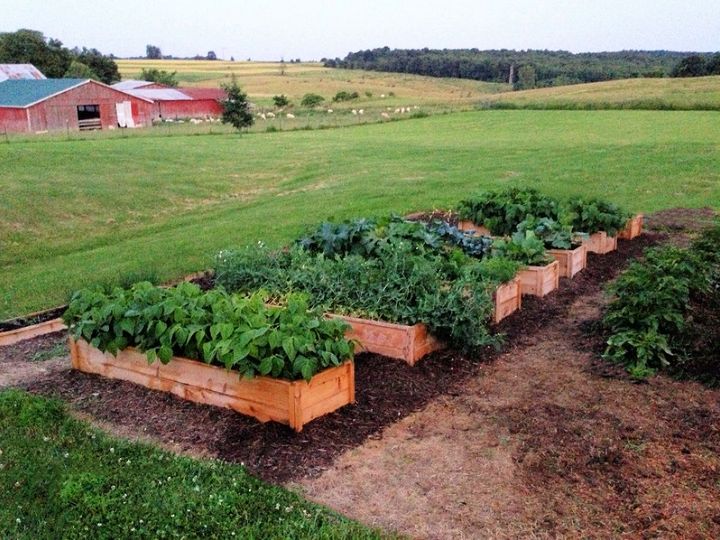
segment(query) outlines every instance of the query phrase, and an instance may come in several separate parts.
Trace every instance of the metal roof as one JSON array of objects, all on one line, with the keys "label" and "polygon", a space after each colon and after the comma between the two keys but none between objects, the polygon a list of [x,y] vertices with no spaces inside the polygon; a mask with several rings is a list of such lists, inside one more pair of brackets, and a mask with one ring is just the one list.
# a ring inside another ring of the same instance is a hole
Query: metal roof
[{"label": "metal roof", "polygon": [[137,89],[123,90],[127,93],[137,97],[155,101],[165,101],[188,100],[192,100],[191,97],[175,89],[166,88],[160,89],[146,89],[141,88]]},{"label": "metal roof", "polygon": [[124,91],[141,88],[145,86],[153,85],[154,83],[148,81],[138,80],[126,80],[110,85],[114,88],[119,90]]},{"label": "metal roof", "polygon": [[192,98],[198,100],[223,100],[227,99],[227,93],[225,90],[218,88],[206,88],[186,87],[182,87],[177,89]]},{"label": "metal roof", "polygon": [[26,107],[60,93],[82,84],[88,81],[88,79],[11,79],[0,82],[0,107]]},{"label": "metal roof", "polygon": [[32,64],[0,64],[0,82],[10,79],[10,80],[23,79],[43,79],[47,78]]}]

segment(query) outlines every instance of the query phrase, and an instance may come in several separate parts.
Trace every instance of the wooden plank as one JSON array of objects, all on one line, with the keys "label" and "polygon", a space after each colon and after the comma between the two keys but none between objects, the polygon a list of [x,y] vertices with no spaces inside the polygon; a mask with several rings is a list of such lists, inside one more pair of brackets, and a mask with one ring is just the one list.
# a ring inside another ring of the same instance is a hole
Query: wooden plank
[{"label": "wooden plank", "polygon": [[519,271],[518,276],[521,281],[521,290],[522,294],[538,296],[543,297],[559,287],[559,264],[556,260],[544,266],[527,266]]},{"label": "wooden plank", "polygon": [[[311,419],[354,401],[354,364],[350,362],[325,370],[313,377],[309,383],[305,381],[290,381],[266,377],[242,378],[237,373],[189,359],[175,357],[167,364],[162,364],[158,361],[149,365],[144,354],[131,348],[119,352],[117,357],[100,351],[82,340],[76,341],[70,337],[71,360],[74,368],[85,372],[98,374],[110,378],[125,380],[156,390],[167,392],[191,401],[227,408],[252,416],[263,422],[272,420],[288,424],[298,432]],[[311,403],[312,416],[307,416],[305,403]]]},{"label": "wooden plank", "polygon": [[48,321],[0,333],[0,346],[5,346],[10,345],[36,337],[68,329],[61,318],[57,318]]},{"label": "wooden plank", "polygon": [[631,218],[628,222],[626,226],[623,230],[619,232],[618,237],[620,239],[631,240],[642,234],[643,223],[644,219],[644,214],[637,214]]},{"label": "wooden plank", "polygon": [[493,322],[497,324],[502,320],[521,308],[521,281],[518,276],[512,280],[499,286],[494,295],[494,301]]}]

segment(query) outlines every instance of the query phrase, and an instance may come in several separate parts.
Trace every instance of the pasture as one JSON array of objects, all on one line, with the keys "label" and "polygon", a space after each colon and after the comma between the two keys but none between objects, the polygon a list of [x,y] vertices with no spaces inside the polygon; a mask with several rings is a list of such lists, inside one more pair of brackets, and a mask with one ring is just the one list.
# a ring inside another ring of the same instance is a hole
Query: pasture
[{"label": "pasture", "polygon": [[582,194],[603,196],[632,210],[648,212],[668,207],[720,206],[720,139],[716,112],[580,111],[480,111],[343,129],[243,135],[231,134],[164,137],[151,136],[77,141],[39,139],[0,145],[0,158],[6,167],[0,181],[0,319],[63,303],[71,290],[91,283],[116,281],[125,274],[153,270],[164,280],[209,267],[217,250],[263,240],[276,246],[295,237],[306,227],[328,217],[339,218],[449,206],[476,190],[508,185],[533,186],[558,196]]}]

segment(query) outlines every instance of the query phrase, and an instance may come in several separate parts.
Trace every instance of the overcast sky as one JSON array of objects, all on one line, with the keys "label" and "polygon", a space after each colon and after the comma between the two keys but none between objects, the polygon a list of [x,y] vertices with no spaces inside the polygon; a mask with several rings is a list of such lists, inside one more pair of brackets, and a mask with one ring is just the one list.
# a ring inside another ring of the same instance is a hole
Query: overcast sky
[{"label": "overcast sky", "polygon": [[452,48],[563,49],[575,52],[631,49],[697,51],[720,51],[720,0],[446,0],[442,1],[404,0],[329,1],[317,0],[234,1],[230,0],[0,0],[0,32],[31,28],[61,40],[67,46],[90,46],[120,56],[144,56],[147,43],[159,45],[165,55],[192,56],[214,50],[219,57],[254,60],[299,58],[306,60],[344,56],[350,51],[386,46],[393,48]]}]

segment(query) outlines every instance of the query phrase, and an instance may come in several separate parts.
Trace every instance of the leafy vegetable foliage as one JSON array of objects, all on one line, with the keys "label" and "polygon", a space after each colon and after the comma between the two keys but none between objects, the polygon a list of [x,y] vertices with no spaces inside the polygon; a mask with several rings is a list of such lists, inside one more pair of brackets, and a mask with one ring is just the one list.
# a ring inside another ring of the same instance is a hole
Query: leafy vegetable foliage
[{"label": "leafy vegetable foliage", "polygon": [[[720,353],[720,262],[720,225],[702,235],[689,249],[669,247],[648,250],[643,261],[633,263],[608,289],[615,296],[604,315],[603,323],[610,335],[604,355],[607,360],[623,364],[634,377],[644,378],[662,369],[678,376],[688,376],[715,383],[720,382],[720,368],[717,364],[717,358]],[[695,315],[697,310],[701,310],[700,316]]]},{"label": "leafy vegetable foliage", "polygon": [[469,220],[479,225],[487,227],[493,235],[502,236],[510,236],[516,231],[519,224],[530,217],[539,218],[548,218],[559,221],[561,212],[561,205],[557,200],[547,196],[534,189],[507,188],[503,190],[484,192],[463,201],[459,204],[458,213],[460,218]]},{"label": "leafy vegetable foliage", "polygon": [[613,203],[599,199],[587,199],[579,197],[568,200],[568,209],[570,213],[571,224],[574,230],[589,234],[604,231],[610,236],[614,236],[625,227],[631,215]]},{"label": "leafy vegetable foliage", "polygon": [[517,232],[509,239],[496,239],[493,243],[493,256],[503,258],[520,263],[521,265],[536,266],[542,266],[547,264],[552,261],[546,252],[544,242],[536,236],[532,230],[528,230],[524,232]]},{"label": "leafy vegetable foliage", "polygon": [[563,224],[551,218],[538,218],[530,216],[518,225],[517,231],[523,233],[530,231],[539,239],[542,241],[547,249],[559,249],[568,250],[577,247],[578,243],[574,241],[574,235],[572,231],[572,226]]},{"label": "leafy vegetable foliage", "polygon": [[307,300],[300,295],[288,295],[284,307],[266,306],[267,294],[262,292],[245,297],[229,294],[220,289],[204,292],[195,284],[185,283],[169,289],[155,287],[147,282],[141,282],[129,289],[116,288],[108,293],[98,289],[84,289],[75,293],[63,317],[74,337],[85,340],[95,347],[113,354],[132,346],[146,352],[149,361],[169,362],[173,356],[181,356],[223,366],[235,370],[248,378],[257,374],[294,380],[302,378],[308,380],[316,373],[326,368],[339,365],[353,356],[353,344],[343,338],[347,325],[339,321],[325,319],[320,311],[308,311]]},{"label": "leafy vegetable foliage", "polygon": [[457,247],[473,257],[481,258],[489,253],[492,242],[490,238],[477,236],[461,231],[455,227],[438,220],[429,223],[409,221],[397,216],[376,220],[361,218],[340,223],[324,222],[317,229],[298,241],[299,245],[313,253],[322,253],[327,256],[353,254],[365,257],[378,257],[389,248],[404,243],[411,244],[417,253],[426,252],[439,253],[451,247]]},{"label": "leafy vegetable foliage", "polygon": [[322,253],[312,253],[298,245],[282,251],[271,251],[261,245],[234,251],[224,251],[218,255],[215,266],[216,282],[229,290],[246,292],[261,288],[278,297],[295,291],[308,293],[311,305],[337,313],[404,324],[426,323],[434,334],[457,346],[469,349],[477,348],[497,341],[490,333],[487,325],[492,311],[492,290],[515,275],[518,265],[510,261],[476,260],[458,249],[438,255],[407,243],[384,245],[373,251],[374,256],[368,258],[355,254],[327,256]]}]

